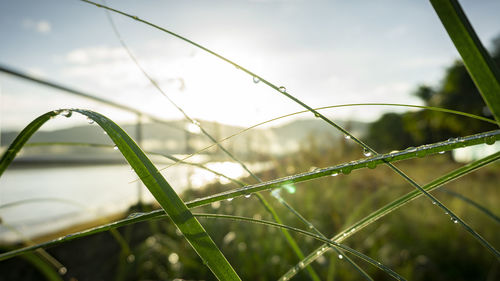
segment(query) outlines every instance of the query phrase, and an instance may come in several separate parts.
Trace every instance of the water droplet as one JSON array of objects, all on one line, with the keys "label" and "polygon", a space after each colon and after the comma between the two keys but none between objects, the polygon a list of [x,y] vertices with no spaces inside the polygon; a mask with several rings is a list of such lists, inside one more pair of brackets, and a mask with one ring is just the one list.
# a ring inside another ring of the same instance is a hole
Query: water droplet
[{"label": "water droplet", "polygon": [[135,260],[135,256],[132,254],[131,254],[127,256],[127,262],[130,263],[134,262]]},{"label": "water droplet", "polygon": [[310,229],[314,229],[314,226],[311,224],[309,224],[308,227]]},{"label": "water droplet", "polygon": [[246,195],[243,197],[247,198],[250,198],[251,196],[251,194]]},{"label": "water droplet", "polygon": [[232,198],[225,199],[229,202],[233,200],[233,199],[234,198]]},{"label": "water droplet", "polygon": [[333,177],[334,177],[338,175],[340,173],[337,172],[335,172],[330,175]]},{"label": "water droplet", "polygon": [[104,136],[105,135],[107,135],[109,134],[105,131],[103,131]]},{"label": "water droplet", "polygon": [[343,259],[343,255],[339,254],[338,257],[339,259]]},{"label": "water droplet", "polygon": [[408,152],[415,152],[416,150],[416,148],[414,147],[410,147],[405,150]]},{"label": "water droplet", "polygon": [[458,223],[458,219],[454,217],[451,217],[451,221],[454,223]]},{"label": "water droplet", "polygon": [[432,201],[432,204],[435,205],[437,204],[436,201]]},{"label": "water droplet", "polygon": [[299,262],[298,265],[299,268],[303,268],[304,267],[304,263],[303,262]]},{"label": "water droplet", "polygon": [[363,151],[363,155],[367,157],[372,156],[372,152],[369,150],[365,148]]},{"label": "water droplet", "polygon": [[441,152],[437,152],[440,154],[444,154],[446,151],[439,151]]},{"label": "water droplet", "polygon": [[353,168],[347,167],[343,168],[342,168],[341,172],[345,175],[347,175],[351,173],[352,169]]},{"label": "water droplet", "polygon": [[378,164],[374,161],[369,162],[367,163],[367,167],[370,169],[375,169],[377,165]]},{"label": "water droplet", "polygon": [[320,118],[321,117],[319,113],[314,113],[314,115],[316,118]]},{"label": "water droplet", "polygon": [[343,233],[343,235],[341,236],[346,237],[347,235],[347,233]]},{"label": "water droplet", "polygon": [[193,120],[192,123],[197,126],[200,127],[201,125],[199,121],[195,120]]},{"label": "water droplet", "polygon": [[486,144],[489,145],[493,145],[496,141],[495,136],[491,136],[487,137],[484,139]]},{"label": "water droplet", "polygon": [[87,119],[88,124],[94,124],[94,120],[92,120],[89,116]]},{"label": "water droplet", "polygon": [[450,214],[446,211],[445,214],[446,215]]},{"label": "water droplet", "polygon": [[113,148],[114,150],[118,150],[118,146],[116,144]]},{"label": "water droplet", "polygon": [[349,135],[344,135],[344,138],[347,140],[351,139],[351,136]]},{"label": "water droplet", "polygon": [[281,93],[286,93],[286,88],[283,86],[281,86],[278,88]]},{"label": "water droplet", "polygon": [[316,255],[319,255],[317,256],[321,255],[322,251],[320,250],[319,249],[316,253]]},{"label": "water droplet", "polygon": [[58,273],[61,275],[65,275],[67,272],[67,268],[63,266],[58,269]]},{"label": "water droplet", "polygon": [[253,82],[257,84],[258,83],[260,82],[260,79],[256,76],[253,77]]},{"label": "water droplet", "polygon": [[67,118],[71,117],[72,115],[72,111],[68,110],[64,110],[62,113],[63,116]]},{"label": "water droplet", "polygon": [[296,187],[292,184],[286,184],[288,185],[284,185],[283,188],[290,194],[294,194],[296,191]]},{"label": "water droplet", "polygon": [[140,18],[137,16],[133,16],[134,19],[137,20]]}]

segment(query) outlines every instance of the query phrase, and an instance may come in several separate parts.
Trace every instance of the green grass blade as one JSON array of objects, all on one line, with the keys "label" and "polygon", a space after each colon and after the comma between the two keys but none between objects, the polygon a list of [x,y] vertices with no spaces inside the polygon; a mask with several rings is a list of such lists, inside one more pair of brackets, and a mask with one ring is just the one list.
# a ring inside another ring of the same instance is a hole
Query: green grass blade
[{"label": "green grass blade", "polygon": [[[327,106],[323,107],[315,108],[315,110],[319,111],[327,109],[343,107],[360,106],[385,106],[400,107],[419,108],[434,111],[448,113],[462,116],[475,119],[494,124],[499,124],[494,120],[493,120],[472,114],[467,113],[443,108],[435,107],[424,106],[404,104],[378,103],[357,103],[353,104],[346,104]],[[284,115],[271,119],[261,122],[241,130],[233,134],[223,138],[208,146],[200,150],[179,160],[184,161],[195,155],[207,150],[221,143],[237,136],[243,133],[268,123],[292,116],[309,112],[308,110],[304,110]],[[174,164],[167,166],[158,170],[162,171],[169,168],[177,164],[175,162]]]},{"label": "green grass blade", "polygon": [[[388,267],[377,261],[347,246],[327,239],[317,234],[307,231],[293,227],[273,222],[262,220],[258,220],[251,218],[239,216],[227,215],[215,214],[195,213],[195,217],[204,218],[228,219],[253,223],[260,224],[273,227],[282,228],[304,235],[308,236],[325,243],[330,247],[338,248],[346,251],[356,256],[377,267],[385,272],[397,280],[405,280],[404,278],[392,270]],[[291,269],[291,270],[296,272],[304,268],[307,265],[299,263],[298,265]]]},{"label": "green grass blade", "polygon": [[[104,116],[92,111],[76,109],[72,109],[73,112],[77,112],[93,120],[106,131],[109,136],[155,198],[176,225],[193,248],[219,280],[240,280],[237,274],[198,221],[192,214],[187,207],[142,151],[128,135],[116,124]],[[0,175],[12,161],[17,153],[32,135],[37,130],[47,121],[62,111],[52,111],[41,116],[28,125],[13,142],[0,161]]]},{"label": "green grass blade", "polygon": [[[341,242],[362,229],[381,218],[390,213],[405,205],[411,201],[423,195],[420,191],[414,190],[404,195],[375,211],[334,236],[331,240],[338,242]],[[447,183],[465,175],[500,159],[500,151],[491,155],[468,164],[452,171],[427,184],[423,188],[427,191],[432,191],[442,186]],[[302,262],[309,264],[325,253],[327,249],[319,247],[309,255]],[[289,271],[284,275],[289,279],[297,273]]]},{"label": "green grass blade", "polygon": [[[22,257],[30,263],[39,270],[39,272],[47,279],[45,280],[54,281],[63,281],[63,279],[58,272],[55,271],[54,268],[45,261],[40,258],[33,253],[28,253],[22,256]],[[65,271],[61,271],[62,274]]]},{"label": "green grass blade", "polygon": [[[86,0],[80,0],[123,15],[153,27],[176,37],[213,55],[238,68],[267,85],[306,109],[316,117],[321,119],[339,131],[350,137],[350,138],[364,149],[376,155],[378,154],[375,150],[353,135],[348,131],[303,102],[294,96],[288,93],[285,87],[281,86],[279,87],[245,68],[226,58],[186,38],[152,23],[118,10]],[[478,234],[460,218],[433,196],[425,191],[419,184],[408,176],[401,170],[392,164],[390,163],[386,163],[390,168],[421,192],[439,207],[449,214],[452,220],[456,221],[477,240],[485,247],[493,253],[496,257],[500,259],[500,253]],[[500,104],[498,99],[494,100]],[[496,93],[500,93],[497,89]],[[500,120],[496,118],[498,122]]]},{"label": "green grass blade", "polygon": [[[273,196],[277,198],[278,201],[282,204],[297,217],[310,229],[315,233],[321,237],[325,239],[327,239],[327,237],[323,234],[311,223],[306,219],[297,211],[282,198],[279,193],[273,193]],[[347,256],[340,250],[336,247],[332,247],[332,248],[337,254],[338,255],[345,256],[345,260],[361,275],[364,279],[373,281],[373,279],[358,265],[350,258]]]},{"label": "green grass blade", "polygon": [[[201,133],[211,140],[215,144],[228,156],[234,161],[236,162],[255,179],[259,182],[263,181],[252,172],[248,168],[243,162],[239,160],[231,153],[226,149],[201,126],[198,122],[193,119],[179,106],[169,97],[144,69],[128,47],[124,40],[122,38],[110,14],[109,10],[105,9],[107,18],[114,32],[120,43],[127,53],[129,57],[155,89],[167,99],[184,117],[187,121],[195,125],[200,129]],[[286,229],[281,229],[284,236],[287,242],[296,254],[300,260],[304,258],[304,255],[300,248],[296,242]],[[260,195],[257,195],[259,201],[272,216],[276,222],[280,223],[281,219],[270,204],[268,204],[265,198]],[[320,281],[319,277],[312,267],[308,267],[307,270],[313,281]],[[103,4],[107,3],[103,0]]]},{"label": "green grass blade", "polygon": [[430,1],[453,43],[460,54],[467,69],[483,98],[496,120],[500,123],[500,71],[480,41],[463,10],[457,0],[432,0]]},{"label": "green grass blade", "polygon": [[[373,161],[373,159],[365,159],[349,164],[343,164],[322,169],[311,172],[292,176],[242,188],[216,194],[208,197],[196,199],[186,203],[189,208],[197,207],[209,204],[214,202],[237,197],[261,191],[279,187],[289,183],[309,180],[323,176],[329,175],[334,171],[340,171],[345,167],[359,169],[362,165],[366,166],[367,162]],[[133,214],[125,219],[104,225],[32,246],[19,249],[0,254],[0,261],[37,249],[57,245],[78,238],[110,230],[119,227],[163,216],[166,212],[162,209],[146,213],[139,213]],[[352,234],[371,223],[402,206],[417,197],[423,195],[419,191],[414,190],[401,198],[382,208],[361,220],[349,228],[335,236],[334,239],[341,237],[345,237]],[[499,152],[471,163],[442,176],[423,187],[430,191],[438,187],[499,159],[500,159],[500,152]],[[472,136],[466,138],[470,145],[487,142],[500,139],[500,131],[496,130],[494,135],[492,132],[484,133]],[[461,142],[454,141],[452,142],[449,141],[430,145],[434,150],[439,147],[439,151],[443,151],[453,149],[456,144]],[[415,153],[416,149],[409,151],[398,152],[400,157],[411,154],[416,157]],[[383,160],[388,161],[395,161],[390,154]],[[0,161],[0,165],[4,164]],[[309,256],[305,259],[308,260]]]},{"label": "green grass blade", "polygon": [[498,223],[500,223],[500,218],[491,211],[485,207],[465,196],[459,193],[444,188],[439,191],[446,193],[459,199],[476,208],[483,213],[494,220]]}]

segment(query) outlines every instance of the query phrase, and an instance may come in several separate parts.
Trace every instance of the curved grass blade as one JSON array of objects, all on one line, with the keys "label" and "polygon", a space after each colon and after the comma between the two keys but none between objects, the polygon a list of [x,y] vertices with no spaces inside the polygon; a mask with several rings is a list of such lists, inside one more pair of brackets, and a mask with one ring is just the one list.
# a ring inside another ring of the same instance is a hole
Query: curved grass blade
[{"label": "curved grass blade", "polygon": [[[240,280],[237,274],[198,221],[192,215],[188,208],[141,150],[129,136],[116,124],[101,114],[87,110],[72,109],[71,112],[77,112],[93,120],[104,129],[124,156],[165,211],[183,234],[194,249],[219,280]],[[0,161],[0,175],[12,161],[17,153],[36,130],[47,121],[61,112],[61,110],[49,112],[37,118],[24,129],[13,142]]]},{"label": "curved grass blade", "polygon": [[[337,242],[341,242],[360,230],[381,218],[403,206],[415,199],[424,195],[417,190],[414,190],[389,203],[360,220],[336,235],[331,240]],[[465,175],[500,159],[500,151],[491,155],[468,164],[450,172],[429,183],[423,187],[427,191],[432,191],[442,186],[447,183]],[[305,258],[302,262],[307,263],[311,263],[326,252],[327,249],[323,249],[323,247],[319,247]],[[294,276],[296,272],[288,271],[284,276],[287,280]]]},{"label": "curved grass blade", "polygon": [[[137,213],[131,214],[128,218],[80,232],[32,246],[19,249],[0,254],[0,261],[28,252],[41,248],[57,245],[74,239],[91,235],[106,231],[123,226],[155,218],[163,217],[166,213],[162,208],[148,213]],[[388,214],[412,200],[422,195],[416,190],[414,190],[359,221],[349,228],[341,232],[332,239],[339,242],[363,228],[371,223]],[[186,203],[187,207],[193,208],[219,201],[282,186],[289,180],[293,180],[293,176],[264,183],[263,184],[268,186],[249,186],[244,188],[212,195],[207,197],[190,201]],[[466,165],[450,172],[442,176],[423,187],[430,191],[495,161],[500,159],[500,151],[489,156]],[[324,169],[308,173],[296,175],[297,180],[306,180],[317,174],[323,173]],[[311,256],[315,255],[316,251],[307,257],[304,261],[311,262]],[[333,169],[341,169],[343,165],[329,167]],[[388,158],[385,161],[393,161]],[[320,254],[314,258],[319,257]]]},{"label": "curved grass blade", "polygon": [[[294,232],[311,237],[315,239],[323,242],[327,244],[328,246],[341,249],[346,251],[362,259],[378,268],[382,270],[397,280],[405,280],[404,278],[392,270],[388,267],[377,261],[347,246],[327,239],[317,234],[293,227],[273,222],[262,220],[258,220],[251,218],[246,217],[229,215],[213,214],[197,213],[193,213],[196,217],[201,218],[229,219],[239,221],[261,224],[268,226],[280,228],[285,228]],[[300,263],[295,267],[290,270],[299,271],[307,265]]]},{"label": "curved grass blade", "polygon": [[[35,267],[39,270],[39,271],[47,280],[52,281],[63,281],[63,279],[60,275],[60,273],[56,272],[47,262],[43,260],[34,254],[32,253],[27,253],[22,256],[22,258],[23,258],[29,262]],[[65,272],[64,270],[60,270],[61,273]]]},{"label": "curved grass blade", "polygon": [[[404,107],[419,108],[434,111],[448,113],[458,115],[475,119],[494,124],[499,124],[494,120],[493,120],[480,116],[472,114],[448,109],[436,107],[402,104],[380,103],[355,103],[353,104],[346,104],[327,106],[323,107],[315,108],[315,110],[319,111],[327,109],[344,107],[359,106],[385,106]],[[271,119],[261,122],[241,130],[233,134],[223,138],[208,146],[181,159],[180,158],[180,162],[186,160],[193,156],[209,149],[221,143],[239,135],[245,132],[255,128],[274,121],[292,116],[309,112],[308,110],[304,110],[284,115]],[[159,169],[161,171],[170,168],[178,163],[175,163],[170,165],[163,168]]]},{"label": "curved grass blade", "polygon": [[500,218],[491,211],[485,207],[465,196],[461,194],[445,188],[439,190],[452,196],[456,197],[470,205],[473,206],[494,220],[498,223],[500,223]]},{"label": "curved grass blade", "polygon": [[[319,236],[325,239],[329,239],[325,235],[320,232],[315,226],[306,219],[290,205],[281,197],[279,193],[272,192],[272,195],[282,204],[304,223],[307,227]],[[340,250],[336,247],[331,247],[337,254],[337,255],[345,257],[346,261],[361,275],[364,279],[373,281],[373,279],[358,265],[349,257],[347,256]]]},{"label": "curved grass blade", "polygon": [[[137,67],[153,86],[155,88],[183,115],[186,120],[199,128],[202,134],[208,138],[222,150],[227,155],[234,161],[236,162],[255,179],[259,182],[263,181],[252,172],[248,168],[243,162],[239,160],[231,153],[226,149],[200,125],[200,123],[193,119],[179,106],[170,98],[152,78],[139,63],[137,59],[132,53],[121,36],[111,16],[109,11],[105,9],[107,18],[115,34],[123,48],[125,49],[130,59],[134,62]],[[286,229],[281,229],[284,236],[287,242],[296,254],[300,260],[304,258],[304,254],[296,242]],[[271,215],[277,223],[281,223],[281,219],[264,197],[259,194],[257,194],[259,201]],[[312,267],[307,267],[308,272],[313,281],[320,281],[319,277]],[[102,0],[104,4],[106,4],[105,0]]]},{"label": "curved grass blade", "polygon": [[500,122],[500,71],[480,41],[458,1],[454,0],[430,0],[431,3],[447,32],[461,56],[467,69],[488,107],[497,121]]},{"label": "curved grass blade", "polygon": [[[144,20],[121,11],[86,0],[80,0],[123,15],[151,26],[162,31],[172,35],[217,57],[238,68],[272,88],[309,111],[314,114],[314,116],[323,120],[336,129],[348,136],[365,150],[370,152],[372,154],[378,155],[378,153],[372,148],[343,128],[331,120],[286,91],[286,88],[282,86],[278,87],[265,79],[246,69],[226,58],[184,37]],[[432,195],[426,192],[417,182],[412,179],[401,170],[392,164],[387,162],[386,164],[394,171],[414,187],[424,194],[434,204],[444,210],[446,214],[449,214],[452,220],[457,222],[481,244],[495,255],[500,260],[500,253],[491,245],[459,217]],[[496,101],[500,101],[500,99],[496,99]],[[496,90],[498,94],[500,91]]]}]

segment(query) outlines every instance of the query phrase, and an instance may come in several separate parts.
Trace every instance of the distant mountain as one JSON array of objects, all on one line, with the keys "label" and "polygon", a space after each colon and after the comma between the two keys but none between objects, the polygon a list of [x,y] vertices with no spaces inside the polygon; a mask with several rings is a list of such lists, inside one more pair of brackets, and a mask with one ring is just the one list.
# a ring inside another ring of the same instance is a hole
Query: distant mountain
[{"label": "distant mountain", "polygon": [[[243,159],[247,159],[255,153],[272,154],[278,155],[296,151],[300,145],[314,140],[316,145],[325,146],[331,145],[332,139],[337,139],[342,136],[339,132],[324,122],[317,119],[297,119],[281,126],[264,129],[258,128],[253,129],[224,142],[223,146]],[[172,154],[183,154],[195,152],[211,144],[210,140],[199,133],[188,133],[186,121],[171,121],[165,124],[153,123],[142,124],[141,131],[141,146],[144,150]],[[26,147],[18,160],[31,161],[57,160],[62,161],[122,161],[122,156],[109,148],[54,145],[56,146],[38,146]],[[64,142],[79,143],[104,144],[113,145],[108,136],[97,126],[80,126],[51,131],[39,131],[30,139],[30,143]],[[234,134],[245,128],[225,125],[213,122],[201,121],[201,126],[217,140]],[[362,136],[367,128],[367,123],[338,121],[338,124],[347,129],[357,136]],[[1,143],[2,147],[9,145],[19,132],[3,132],[1,136]],[[121,126],[134,140],[139,141],[136,124]],[[204,152],[217,155],[222,153],[214,147]]]}]

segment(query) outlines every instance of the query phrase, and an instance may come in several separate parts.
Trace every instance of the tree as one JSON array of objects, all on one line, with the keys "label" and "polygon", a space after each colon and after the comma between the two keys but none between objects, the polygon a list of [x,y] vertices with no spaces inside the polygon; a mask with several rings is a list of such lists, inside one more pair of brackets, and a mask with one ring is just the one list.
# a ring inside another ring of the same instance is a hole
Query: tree
[{"label": "tree", "polygon": [[[499,129],[496,125],[475,119],[451,114],[426,110],[401,114],[389,113],[384,115],[370,126],[366,141],[378,149],[397,149],[445,140],[451,137],[463,136],[495,129]],[[491,113],[482,98],[462,62],[456,60],[447,70],[439,86],[435,89],[426,85],[420,85],[413,94],[423,100],[425,105],[455,110],[490,118],[492,117]],[[494,46],[492,54],[493,60],[500,66],[500,36],[494,40]]]}]

